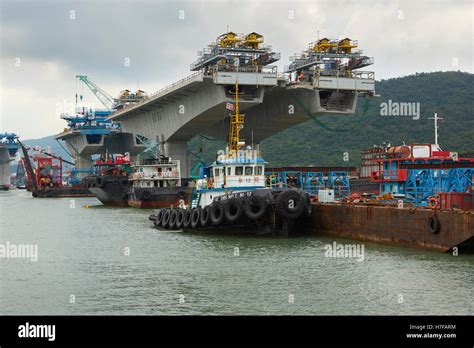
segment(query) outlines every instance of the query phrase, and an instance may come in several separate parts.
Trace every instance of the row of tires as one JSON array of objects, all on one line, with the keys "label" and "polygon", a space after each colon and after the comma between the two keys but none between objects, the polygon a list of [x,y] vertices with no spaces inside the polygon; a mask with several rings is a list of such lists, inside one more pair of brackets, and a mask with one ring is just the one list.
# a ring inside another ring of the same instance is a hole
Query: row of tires
[{"label": "row of tires", "polygon": [[278,195],[274,201],[264,196],[251,196],[243,198],[233,198],[222,201],[216,201],[209,205],[203,208],[199,207],[183,209],[175,209],[169,208],[161,209],[155,214],[149,217],[156,227],[160,227],[168,229],[194,228],[205,228],[211,226],[217,226],[235,223],[246,217],[251,220],[258,220],[262,218],[271,204],[277,213],[283,217],[289,219],[297,219],[304,211],[306,214],[310,213],[310,206],[309,197],[294,191],[284,191]]}]

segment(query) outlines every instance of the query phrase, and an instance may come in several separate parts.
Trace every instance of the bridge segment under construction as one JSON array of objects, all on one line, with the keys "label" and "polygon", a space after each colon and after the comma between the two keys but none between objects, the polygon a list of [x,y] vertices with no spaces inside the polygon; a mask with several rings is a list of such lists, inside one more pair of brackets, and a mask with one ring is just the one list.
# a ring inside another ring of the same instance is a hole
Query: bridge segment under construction
[{"label": "bridge segment under construction", "polygon": [[373,63],[373,59],[363,55],[357,48],[357,42],[347,38],[335,40],[324,38],[310,44],[305,51],[292,57],[292,62],[283,73],[278,73],[276,66],[271,64],[280,59],[280,54],[264,44],[263,36],[254,32],[246,35],[227,32],[199,53],[199,57],[191,66],[193,74],[144,98],[111,113],[108,119],[120,124],[123,132],[138,134],[155,141],[161,145],[162,153],[180,161],[182,175],[190,176],[190,157],[186,142],[200,133],[225,140],[229,131],[229,113],[235,104],[235,83],[239,84],[240,110],[245,113],[245,128],[241,130],[242,137],[257,142],[294,125],[320,115],[351,115],[355,113],[358,96],[375,96],[374,73],[358,70]]}]

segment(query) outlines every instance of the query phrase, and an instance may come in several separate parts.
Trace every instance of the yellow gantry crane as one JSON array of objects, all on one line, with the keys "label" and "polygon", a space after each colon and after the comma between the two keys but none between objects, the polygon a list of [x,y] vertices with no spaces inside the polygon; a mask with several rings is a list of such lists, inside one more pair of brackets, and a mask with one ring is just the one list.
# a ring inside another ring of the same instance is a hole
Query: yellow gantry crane
[{"label": "yellow gantry crane", "polygon": [[239,114],[239,94],[238,81],[236,81],[235,88],[235,114],[230,114],[229,142],[229,153],[232,157],[237,155],[237,153],[241,147],[246,143],[240,140],[240,130],[244,127],[244,123],[245,115],[243,114]]}]

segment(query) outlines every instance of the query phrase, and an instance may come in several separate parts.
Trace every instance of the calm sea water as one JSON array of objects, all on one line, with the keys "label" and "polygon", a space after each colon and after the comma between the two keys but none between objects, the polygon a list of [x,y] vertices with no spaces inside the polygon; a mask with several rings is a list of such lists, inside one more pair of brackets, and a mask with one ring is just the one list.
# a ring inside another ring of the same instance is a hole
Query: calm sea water
[{"label": "calm sea water", "polygon": [[325,245],[333,243],[358,243],[353,241],[316,236],[283,239],[277,238],[191,234],[156,230],[148,219],[150,211],[127,208],[107,208],[94,198],[34,199],[27,191],[0,192],[0,243],[38,244],[38,261],[33,263],[30,259],[0,258],[0,314],[156,314],[175,315],[192,314],[353,315],[388,314],[474,314],[474,256],[464,255],[456,257],[439,253],[364,243],[365,259],[361,262],[354,259],[325,257]]}]

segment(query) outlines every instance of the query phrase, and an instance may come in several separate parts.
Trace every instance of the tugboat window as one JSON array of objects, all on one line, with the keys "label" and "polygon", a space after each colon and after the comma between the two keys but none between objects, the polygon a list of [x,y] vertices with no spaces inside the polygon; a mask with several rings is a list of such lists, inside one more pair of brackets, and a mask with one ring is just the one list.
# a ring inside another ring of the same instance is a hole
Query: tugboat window
[{"label": "tugboat window", "polygon": [[255,166],[255,175],[261,175],[262,173],[262,168],[261,166],[257,166],[256,168]]},{"label": "tugboat window", "polygon": [[231,175],[231,167],[228,167],[227,170],[227,175]]},{"label": "tugboat window", "polygon": [[252,175],[252,167],[245,167],[245,175]]},{"label": "tugboat window", "polygon": [[235,168],[235,175],[242,175],[243,173],[243,168],[242,166],[238,166],[236,167]]}]

